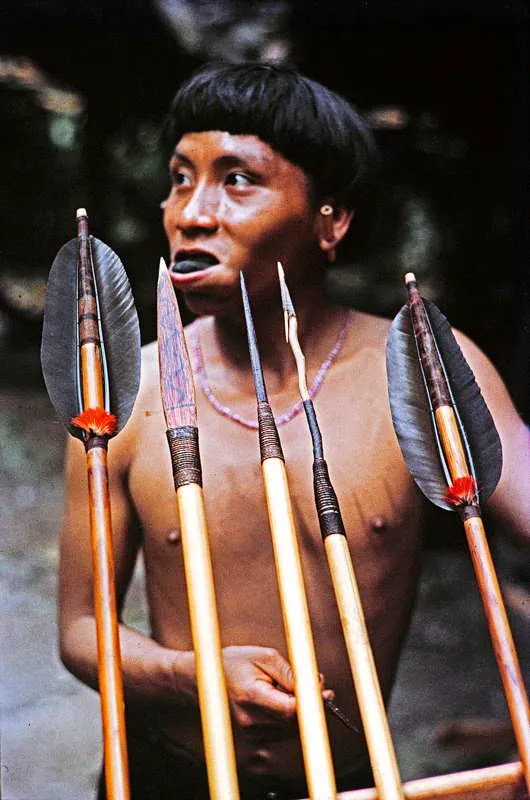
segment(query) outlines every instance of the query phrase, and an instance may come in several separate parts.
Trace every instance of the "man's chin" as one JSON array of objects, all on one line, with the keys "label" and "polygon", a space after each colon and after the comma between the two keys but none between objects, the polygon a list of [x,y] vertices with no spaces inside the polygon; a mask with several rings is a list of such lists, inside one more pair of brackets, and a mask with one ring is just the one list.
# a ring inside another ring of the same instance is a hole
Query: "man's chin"
[{"label": "man's chin", "polygon": [[182,296],[189,311],[197,316],[225,316],[233,314],[236,308],[233,298],[220,298],[209,293],[197,292],[182,292]]}]

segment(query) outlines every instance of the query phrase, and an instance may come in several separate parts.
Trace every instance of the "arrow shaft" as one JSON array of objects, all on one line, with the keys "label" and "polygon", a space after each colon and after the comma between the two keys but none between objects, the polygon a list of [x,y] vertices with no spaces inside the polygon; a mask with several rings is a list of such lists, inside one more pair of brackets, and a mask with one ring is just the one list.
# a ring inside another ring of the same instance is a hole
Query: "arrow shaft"
[{"label": "arrow shaft", "polygon": [[421,363],[432,408],[435,410],[440,407],[452,406],[452,399],[434,337],[433,336],[428,316],[424,306],[423,301],[414,281],[407,284],[409,299],[409,306],[419,358]]},{"label": "arrow shaft", "polygon": [[213,574],[202,492],[202,487],[195,483],[188,483],[177,488],[177,498],[193,645],[196,658],[196,676],[209,787],[212,800],[236,800],[239,796],[235,755],[227,691],[222,656],[220,629],[217,614]]},{"label": "arrow shaft", "polygon": [[367,629],[360,595],[346,537],[340,534],[331,534],[324,539],[324,544],[353,678],[366,741],[378,796],[382,800],[403,800],[404,796],[395,751],[392,740]]},{"label": "arrow shaft", "polygon": [[94,585],[94,596],[98,657],[98,682],[101,699],[105,777],[108,800],[128,800],[129,796],[123,691],[118,632],[114,569],[112,553],[110,503],[108,483],[107,452],[105,447],[96,446],[87,448],[87,462],[92,560]]},{"label": "arrow shaft", "polygon": [[[90,529],[94,586],[94,602],[98,655],[98,677],[101,705],[106,790],[109,800],[130,800],[128,772],[124,702],[115,583],[107,457],[107,437],[88,433],[85,442],[88,480]],[[81,388],[82,410],[90,408],[104,408],[105,396],[99,317],[88,229],[88,218],[82,215],[78,220],[78,274],[79,374]]]},{"label": "arrow shaft", "polygon": [[458,478],[471,475],[463,445],[457,420],[453,406],[445,405],[437,408],[434,412],[435,420],[447,466],[452,480],[454,481]]},{"label": "arrow shaft", "polygon": [[88,227],[88,220],[86,216],[81,216],[78,221],[78,307],[80,376],[81,380],[83,409],[89,408],[104,407],[104,386],[101,341],[99,325],[99,314],[93,268]]},{"label": "arrow shaft", "polygon": [[479,589],[482,599],[494,650],[507,702],[527,786],[530,790],[530,716],[529,703],[512,635],[494,565],[481,518],[476,515],[464,520],[464,527]]},{"label": "arrow shaft", "polygon": [[161,396],[167,428],[167,436],[177,501],[195,663],[204,750],[210,795],[213,800],[238,800],[239,796],[236,762],[227,688],[225,678],[213,572],[202,489],[202,478],[193,377],[178,305],[167,268],[161,259],[157,292],[157,330]]},{"label": "arrow shaft", "polygon": [[283,307],[286,318],[286,335],[296,361],[300,391],[313,445],[313,457],[314,497],[327,559],[338,609],[374,777],[381,800],[402,800],[404,796],[397,762],[367,629],[359,591],[337,497],[330,479],[327,464],[324,458],[322,438],[313,404],[307,391],[305,371],[305,359],[299,343],[295,310],[290,297],[283,270],[278,264]]},{"label": "arrow shaft", "polygon": [[258,429],[264,487],[288,654],[293,671],[297,713],[305,772],[311,800],[322,800],[336,797],[336,785],[319,675],[306,595],[297,535],[281,444],[271,408],[268,403],[245,278],[241,272],[240,276],[244,313],[257,401]]},{"label": "arrow shaft", "polygon": [[[235,753],[222,655],[222,648],[215,593],[213,572],[204,506],[197,427],[182,426],[167,430],[177,500],[193,647],[195,655],[197,686],[209,788],[212,800],[237,800],[239,796]],[[161,358],[160,364],[170,363]]]},{"label": "arrow shaft", "polygon": [[312,438],[315,457],[313,465],[315,500],[327,559],[332,581],[364,731],[375,783],[381,800],[400,800],[404,798],[399,769],[369,638],[357,581],[351,557],[338,501],[330,479],[326,461],[323,457],[321,436],[312,400],[305,400],[304,406]]},{"label": "arrow shaft", "polygon": [[317,664],[303,577],[299,550],[284,461],[278,457],[269,457],[262,460],[262,467],[267,507],[289,658],[294,674],[294,691],[297,703],[297,712],[306,777],[311,799],[336,797],[336,787]]}]

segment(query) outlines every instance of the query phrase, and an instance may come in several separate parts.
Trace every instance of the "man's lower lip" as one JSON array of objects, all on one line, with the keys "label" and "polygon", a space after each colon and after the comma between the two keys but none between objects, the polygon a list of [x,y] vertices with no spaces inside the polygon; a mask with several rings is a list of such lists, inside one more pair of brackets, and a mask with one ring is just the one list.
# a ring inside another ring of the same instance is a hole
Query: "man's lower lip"
[{"label": "man's lower lip", "polygon": [[193,272],[180,273],[171,267],[170,270],[170,277],[175,285],[184,285],[193,282],[202,277],[215,267],[209,266]]}]

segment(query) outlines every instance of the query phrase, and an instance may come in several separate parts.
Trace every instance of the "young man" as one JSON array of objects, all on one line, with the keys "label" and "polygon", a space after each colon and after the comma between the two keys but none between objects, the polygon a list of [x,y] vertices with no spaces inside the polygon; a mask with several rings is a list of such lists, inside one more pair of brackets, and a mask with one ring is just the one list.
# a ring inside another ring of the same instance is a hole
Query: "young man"
[{"label": "young man", "polygon": [[[177,94],[172,115],[175,149],[170,161],[171,189],[163,206],[174,284],[197,319],[188,329],[189,347],[195,371],[204,487],[225,660],[243,797],[307,797],[296,725],[291,671],[288,664],[258,454],[255,393],[249,363],[239,284],[239,270],[245,272],[269,397],[277,419],[289,475],[317,653],[325,690],[334,690],[337,704],[355,716],[356,702],[313,501],[310,440],[303,414],[298,413],[298,384],[293,356],[284,340],[276,261],[281,260],[298,315],[300,333],[332,477],[341,504],[383,691],[388,697],[410,615],[418,574],[422,500],[405,467],[391,424],[384,367],[388,321],[333,305],[323,291],[328,260],[347,234],[355,240],[354,213],[371,148],[370,135],[350,105],[329,91],[290,70],[260,65],[210,67],[190,80]],[[156,343],[145,348],[141,391],[130,424],[111,446],[110,457],[114,544],[119,602],[123,602],[139,548],[144,552],[152,639],[121,625],[121,643],[134,800],[207,797],[182,557],[160,395]],[[97,668],[83,447],[72,439],[68,449],[66,510],[61,559],[61,646],[64,663],[82,680],[96,688]],[[510,528],[528,537],[530,526],[530,451],[528,434],[493,367],[469,340],[459,338],[493,414],[504,445],[504,475],[488,506]],[[366,758],[362,741],[331,718],[329,726],[339,787],[359,786]],[[334,208],[330,230],[321,211],[324,203]]]}]

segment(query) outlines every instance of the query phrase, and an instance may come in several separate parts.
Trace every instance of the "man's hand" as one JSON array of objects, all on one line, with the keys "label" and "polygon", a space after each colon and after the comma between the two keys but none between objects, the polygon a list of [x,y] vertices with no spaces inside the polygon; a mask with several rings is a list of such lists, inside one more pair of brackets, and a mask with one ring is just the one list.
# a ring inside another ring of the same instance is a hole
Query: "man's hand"
[{"label": "man's hand", "polygon": [[[223,656],[229,697],[235,722],[244,731],[248,738],[257,743],[293,737],[296,731],[295,723],[296,701],[293,693],[294,689],[293,673],[289,663],[275,649],[253,646],[231,646],[223,649]],[[323,696],[332,698],[334,694],[332,690],[323,690]]]}]

